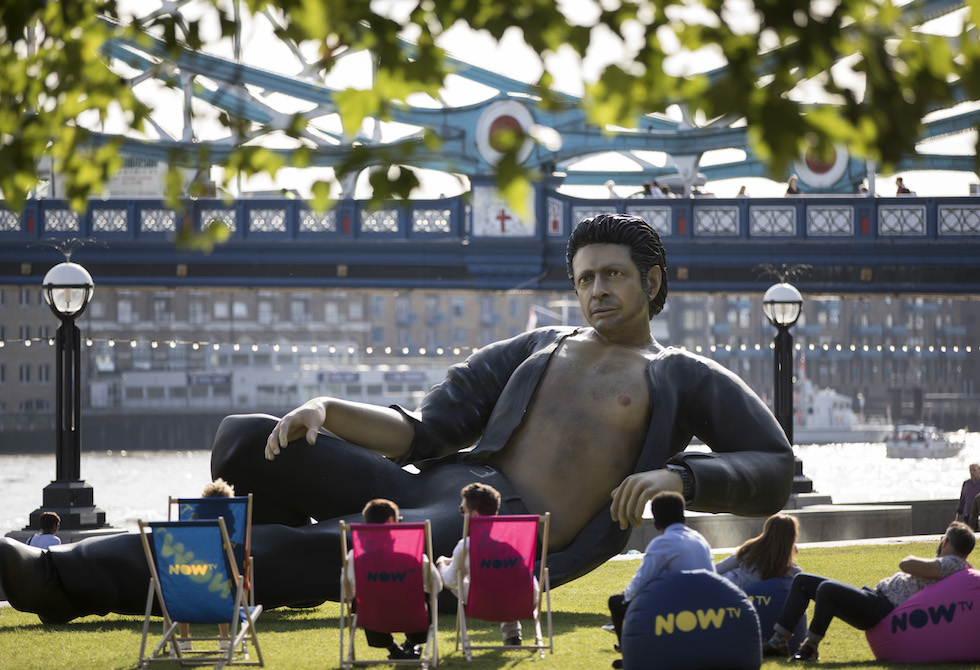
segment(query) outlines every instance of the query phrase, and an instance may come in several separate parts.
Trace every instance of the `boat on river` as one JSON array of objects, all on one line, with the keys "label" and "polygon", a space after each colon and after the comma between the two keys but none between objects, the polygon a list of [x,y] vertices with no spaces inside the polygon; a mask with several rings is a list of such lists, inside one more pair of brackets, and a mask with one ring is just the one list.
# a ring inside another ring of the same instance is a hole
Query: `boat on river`
[{"label": "boat on river", "polygon": [[793,433],[794,443],[799,445],[810,444],[854,443],[862,442],[881,443],[893,431],[894,425],[884,420],[865,420],[853,410],[853,399],[832,389],[815,387],[810,380],[804,377],[799,382],[796,395]]},{"label": "boat on river", "polygon": [[921,424],[900,424],[886,439],[886,456],[892,458],[948,458],[956,456],[963,449],[964,443],[951,441],[943,431],[935,427]]}]

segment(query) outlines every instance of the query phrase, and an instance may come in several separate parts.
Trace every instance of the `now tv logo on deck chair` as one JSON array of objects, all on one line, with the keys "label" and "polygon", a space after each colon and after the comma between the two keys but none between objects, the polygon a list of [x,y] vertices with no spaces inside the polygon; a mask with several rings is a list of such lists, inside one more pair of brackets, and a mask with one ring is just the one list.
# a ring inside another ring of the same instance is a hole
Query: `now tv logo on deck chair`
[{"label": "now tv logo on deck chair", "polygon": [[168,569],[170,575],[178,575],[198,577],[208,577],[209,573],[217,568],[217,564],[195,563],[184,563],[182,564],[171,564]]},{"label": "now tv logo on deck chair", "polygon": [[378,570],[369,570],[366,577],[368,582],[387,583],[399,583],[404,582],[409,575],[414,574],[415,570],[388,571]]}]

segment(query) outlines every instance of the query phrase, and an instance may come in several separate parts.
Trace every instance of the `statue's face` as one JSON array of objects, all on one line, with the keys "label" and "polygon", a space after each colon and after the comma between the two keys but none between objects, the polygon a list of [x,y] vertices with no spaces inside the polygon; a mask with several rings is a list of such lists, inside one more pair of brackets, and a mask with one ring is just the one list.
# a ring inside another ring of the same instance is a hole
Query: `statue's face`
[{"label": "statue's face", "polygon": [[626,343],[644,343],[650,341],[649,312],[649,303],[659,290],[661,283],[660,266],[654,266],[648,274],[649,286],[647,291],[643,290],[640,274],[630,256],[630,249],[627,245],[609,244],[595,244],[581,247],[573,257],[573,279],[580,306],[587,321],[602,336],[612,341]]}]

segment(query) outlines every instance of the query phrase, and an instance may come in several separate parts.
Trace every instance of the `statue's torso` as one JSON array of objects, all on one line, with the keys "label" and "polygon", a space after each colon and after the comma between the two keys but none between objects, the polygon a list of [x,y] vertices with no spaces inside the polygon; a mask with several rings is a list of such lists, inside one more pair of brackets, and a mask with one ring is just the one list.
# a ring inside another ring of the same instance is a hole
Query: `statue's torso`
[{"label": "statue's torso", "polygon": [[494,456],[493,462],[507,477],[532,513],[551,511],[551,547],[563,547],[609,501],[611,491],[632,473],[643,446],[649,418],[650,401],[646,370],[651,352],[631,347],[623,347],[600,342],[588,336],[574,336],[566,339],[554,353],[521,424],[501,451]]}]

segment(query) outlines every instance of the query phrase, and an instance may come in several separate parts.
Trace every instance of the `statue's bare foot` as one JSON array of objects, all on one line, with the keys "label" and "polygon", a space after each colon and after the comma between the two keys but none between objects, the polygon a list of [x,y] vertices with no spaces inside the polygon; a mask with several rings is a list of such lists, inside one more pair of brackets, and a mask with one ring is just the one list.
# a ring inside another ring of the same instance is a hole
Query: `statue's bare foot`
[{"label": "statue's bare foot", "polygon": [[43,623],[65,623],[79,616],[76,609],[70,601],[61,582],[51,558],[47,552],[9,538],[0,538],[0,585],[7,599],[14,608],[21,611],[37,613]]}]

